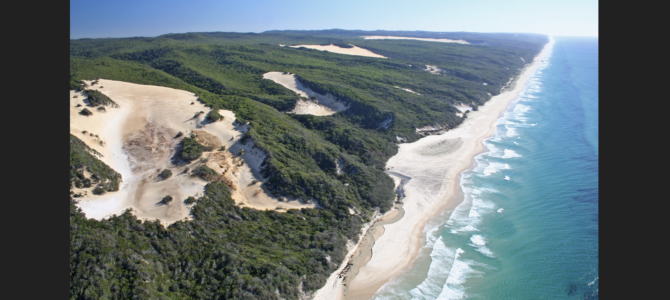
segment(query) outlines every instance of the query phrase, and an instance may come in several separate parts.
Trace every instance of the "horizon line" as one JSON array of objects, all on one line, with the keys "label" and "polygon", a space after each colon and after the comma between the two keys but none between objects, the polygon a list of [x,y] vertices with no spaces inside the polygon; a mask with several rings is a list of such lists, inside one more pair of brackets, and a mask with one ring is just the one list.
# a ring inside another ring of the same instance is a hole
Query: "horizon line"
[{"label": "horizon line", "polygon": [[153,36],[135,36],[113,37],[100,37],[92,38],[88,37],[70,38],[70,40],[93,39],[112,39],[119,38],[117,39],[130,38],[156,38],[161,36],[173,34],[206,33],[230,33],[253,34],[260,34],[272,31],[327,31],[331,30],[350,31],[367,31],[371,32],[376,31],[391,31],[420,32],[443,33],[476,33],[499,34],[516,34],[545,35],[549,37],[561,36],[568,37],[598,37],[598,35],[556,35],[543,33],[521,32],[490,32],[468,31],[440,31],[418,30],[393,30],[379,29],[373,30],[351,29],[345,29],[334,28],[330,29],[274,29],[258,32],[248,31],[250,32],[232,31],[200,31],[178,32],[165,33]]}]

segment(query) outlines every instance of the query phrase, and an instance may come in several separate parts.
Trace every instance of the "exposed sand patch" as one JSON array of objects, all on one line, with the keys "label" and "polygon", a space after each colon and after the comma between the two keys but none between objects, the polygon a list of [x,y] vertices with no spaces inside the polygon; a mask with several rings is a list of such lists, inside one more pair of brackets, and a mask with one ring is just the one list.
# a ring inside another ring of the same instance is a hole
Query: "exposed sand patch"
[{"label": "exposed sand patch", "polygon": [[[465,113],[467,111],[473,111],[473,108],[471,106],[460,103],[454,106],[463,113]],[[489,95],[490,97],[490,92]]]},{"label": "exposed sand patch", "polygon": [[[371,249],[372,256],[359,270],[355,278],[349,278],[346,287],[338,280],[329,280],[321,290],[326,290],[331,297],[325,297],[323,293],[317,293],[319,299],[342,299],[346,294],[346,299],[370,299],[379,288],[400,272],[408,267],[415,258],[421,246],[425,224],[435,215],[456,206],[457,190],[458,175],[471,164],[474,156],[484,150],[482,140],[492,135],[495,131],[495,123],[501,113],[505,111],[510,101],[516,98],[537,66],[540,59],[553,45],[553,39],[526,69],[522,72],[514,89],[496,96],[476,111],[471,112],[468,118],[457,128],[440,135],[431,135],[412,143],[399,144],[399,152],[388,161],[387,168],[398,174],[412,179],[403,185],[405,196],[403,203],[404,216],[395,223],[384,225],[384,234],[374,241],[374,245]],[[426,155],[426,151],[433,153],[444,152],[438,155]]]},{"label": "exposed sand patch", "polygon": [[372,52],[372,51],[349,44],[354,47],[351,48],[344,48],[331,44],[326,46],[320,45],[303,45],[289,46],[295,48],[305,47],[306,48],[319,50],[342,54],[351,55],[370,57],[383,58],[387,57]]},{"label": "exposed sand patch", "polygon": [[[246,162],[233,171],[234,181],[239,183],[238,187],[231,195],[238,205],[253,208],[260,210],[282,210],[306,208],[316,208],[317,204],[314,199],[310,199],[309,203],[305,203],[301,200],[290,197],[275,197],[261,186],[267,179],[263,177],[260,171],[260,166],[266,158],[266,154],[263,151],[256,147],[253,141],[249,140],[245,143],[237,142],[230,147],[230,152],[234,154],[238,154],[238,163],[242,161]],[[239,156],[240,150],[243,150],[243,155]]]},{"label": "exposed sand patch", "polygon": [[466,44],[470,44],[470,43],[464,40],[455,40],[443,38],[439,39],[435,38],[423,38],[411,37],[391,36],[360,36],[366,39],[384,39],[405,40],[417,40],[421,41],[438,42],[451,43]]},{"label": "exposed sand patch", "polygon": [[[348,109],[348,106],[338,100],[333,96],[329,94],[325,95],[319,94],[304,86],[297,79],[294,74],[279,72],[270,72],[263,74],[263,78],[273,81],[297,93],[300,97],[304,97],[306,99],[299,99],[293,109],[286,113],[307,114],[322,116],[331,115],[344,110]],[[309,98],[316,98],[314,100]]]},{"label": "exposed sand patch", "polygon": [[[222,146],[235,148],[248,126],[235,123],[235,115],[230,111],[218,110],[225,120],[212,123],[204,118],[210,109],[199,102],[194,94],[183,90],[100,79],[99,84],[89,88],[97,89],[115,101],[120,108],[107,107],[104,113],[92,109],[94,115],[86,117],[79,114],[85,97],[70,90],[70,132],[103,155],[101,160],[121,174],[123,180],[119,191],[97,196],[90,193],[78,199],[79,205],[89,218],[101,219],[122,212],[127,208],[132,208],[139,219],[157,219],[166,225],[182,219],[190,219],[190,206],[182,202],[189,196],[197,197],[202,195],[206,182],[185,172],[186,168],[192,170],[215,153]],[[213,152],[205,152],[201,158],[187,164],[174,158],[179,142],[194,131],[199,142],[214,147]],[[253,173],[252,168],[259,168],[260,162],[238,167],[240,171],[221,180],[232,185],[240,185],[238,176],[244,172]],[[280,201],[262,191],[255,196],[264,200],[265,207],[275,208]],[[172,170],[173,175],[167,179],[158,178],[158,173],[164,169]],[[253,202],[246,198],[250,193],[241,192],[237,197],[240,203]],[[173,201],[167,204],[158,203],[166,195],[173,196]],[[232,159],[224,156],[218,159],[232,165]],[[314,204],[306,204],[298,207],[314,207]],[[175,138],[180,130],[184,136]],[[214,155],[212,162],[217,161]],[[238,163],[246,160],[240,159]]]},{"label": "exposed sand patch", "polygon": [[437,75],[450,73],[450,71],[446,70],[436,66],[430,65],[426,65],[426,67],[424,70]]},{"label": "exposed sand patch", "polygon": [[403,87],[393,86],[396,88],[409,92],[419,95],[422,95],[410,89],[402,88]]}]

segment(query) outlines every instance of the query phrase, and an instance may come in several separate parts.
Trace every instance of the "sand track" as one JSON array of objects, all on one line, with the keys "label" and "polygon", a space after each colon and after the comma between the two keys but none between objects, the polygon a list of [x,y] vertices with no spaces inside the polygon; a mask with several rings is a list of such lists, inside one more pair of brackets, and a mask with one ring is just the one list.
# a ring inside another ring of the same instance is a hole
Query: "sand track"
[{"label": "sand track", "polygon": [[[70,90],[70,133],[78,137],[90,147],[102,154],[101,160],[122,175],[122,182],[119,191],[93,196],[89,191],[85,197],[78,198],[78,205],[89,218],[101,219],[122,212],[129,207],[139,219],[159,220],[166,225],[181,220],[190,218],[190,206],[183,202],[188,196],[201,197],[207,182],[188,173],[203,163],[218,172],[220,177],[216,179],[235,187],[233,197],[238,204],[258,209],[275,209],[279,206],[291,208],[315,207],[315,203],[301,203],[297,201],[282,202],[259,187],[265,179],[261,178],[258,169],[266,154],[250,146],[240,158],[237,152],[241,146],[239,140],[248,129],[248,124],[236,124],[234,112],[223,110],[218,110],[225,120],[212,123],[204,118],[209,109],[199,102],[194,94],[186,91],[163,87],[128,83],[119,81],[100,79],[98,85],[91,85],[91,81],[85,81],[91,89],[99,90],[118,104],[119,108],[107,107],[104,113],[88,107],[94,115],[84,116],[78,113],[86,106],[84,95]],[[201,158],[189,163],[179,160],[176,155],[181,138],[196,133],[196,140],[207,146],[213,146],[212,151],[203,153]],[[171,170],[173,175],[165,180],[157,175],[164,169]],[[167,195],[172,196],[174,200],[166,204],[159,202]],[[234,152],[218,151],[222,145]],[[248,184],[256,179],[254,186]],[[182,136],[176,137],[178,132],[182,132]],[[215,170],[213,163],[219,163]]]}]

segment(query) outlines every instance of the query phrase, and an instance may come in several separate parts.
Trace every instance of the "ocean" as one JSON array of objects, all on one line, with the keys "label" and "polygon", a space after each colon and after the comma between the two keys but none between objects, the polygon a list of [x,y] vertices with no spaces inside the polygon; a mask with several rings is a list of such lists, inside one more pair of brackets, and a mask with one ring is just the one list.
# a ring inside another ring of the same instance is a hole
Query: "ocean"
[{"label": "ocean", "polygon": [[525,89],[496,123],[496,133],[484,142],[487,151],[475,157],[476,165],[460,174],[464,201],[452,211],[446,211],[426,224],[423,246],[413,266],[392,279],[378,290],[373,299],[598,299],[599,274],[598,269],[598,39],[594,37],[554,37],[555,44],[528,82]]}]

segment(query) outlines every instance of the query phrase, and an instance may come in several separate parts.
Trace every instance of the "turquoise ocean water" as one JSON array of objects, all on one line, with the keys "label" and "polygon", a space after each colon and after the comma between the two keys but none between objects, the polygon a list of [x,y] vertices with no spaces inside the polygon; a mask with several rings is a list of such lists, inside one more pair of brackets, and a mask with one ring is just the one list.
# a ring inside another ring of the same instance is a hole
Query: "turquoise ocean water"
[{"label": "turquoise ocean water", "polygon": [[598,38],[574,37],[554,37],[555,44],[517,99],[513,101],[496,126],[496,134],[484,142],[487,151],[475,157],[476,166],[462,173],[461,183],[466,199],[452,212],[445,212],[426,225],[424,244],[414,266],[391,280],[377,292],[374,299],[598,299]]}]

